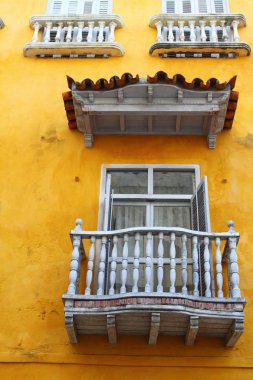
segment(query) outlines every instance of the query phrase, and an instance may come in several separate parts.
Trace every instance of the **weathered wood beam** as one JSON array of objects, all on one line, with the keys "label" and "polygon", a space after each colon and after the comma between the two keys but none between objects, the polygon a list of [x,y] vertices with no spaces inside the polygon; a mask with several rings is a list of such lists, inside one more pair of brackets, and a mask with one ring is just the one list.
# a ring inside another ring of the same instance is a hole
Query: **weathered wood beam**
[{"label": "weathered wood beam", "polygon": [[108,339],[109,343],[114,344],[118,343],[117,342],[117,335],[116,324],[116,320],[115,315],[107,315],[107,325]]},{"label": "weathered wood beam", "polygon": [[185,338],[185,343],[187,346],[191,346],[194,344],[199,328],[199,317],[195,316],[190,316],[189,321],[188,327]]},{"label": "weathered wood beam", "polygon": [[160,313],[152,313],[151,316],[151,322],[149,336],[149,344],[151,345],[155,345],[157,342],[157,338],[159,333],[160,323]]},{"label": "weathered wood beam", "polygon": [[233,347],[236,343],[244,331],[244,321],[242,320],[234,320],[232,325],[225,339],[225,343],[227,347]]},{"label": "weathered wood beam", "polygon": [[72,313],[65,312],[65,324],[67,332],[69,337],[69,341],[72,343],[78,343],[78,335],[76,325],[74,320],[73,315]]},{"label": "weathered wood beam", "polygon": [[176,118],[176,132],[179,132],[180,131],[181,123],[181,115],[177,115]]}]

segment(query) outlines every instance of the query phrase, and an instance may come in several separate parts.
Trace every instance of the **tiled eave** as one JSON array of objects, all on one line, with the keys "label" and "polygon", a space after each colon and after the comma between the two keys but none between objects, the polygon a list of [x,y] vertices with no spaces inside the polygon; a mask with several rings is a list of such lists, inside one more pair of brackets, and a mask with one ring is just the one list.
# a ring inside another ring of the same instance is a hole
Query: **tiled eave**
[{"label": "tiled eave", "polygon": [[228,82],[220,83],[216,78],[212,78],[205,82],[198,78],[188,83],[182,75],[176,75],[170,78],[163,72],[158,72],[155,76],[144,79],[140,79],[127,73],[120,78],[115,76],[108,81],[103,78],[94,83],[91,79],[86,79],[79,83],[68,77],[68,83],[71,91],[63,93],[65,107],[70,129],[78,128],[85,135],[86,147],[92,147],[94,134],[120,134],[124,135],[145,134],[150,135],[155,134],[178,135],[207,135],[209,148],[214,148],[217,134],[225,128],[231,128],[232,126],[238,99],[238,92],[234,91],[236,76]]}]

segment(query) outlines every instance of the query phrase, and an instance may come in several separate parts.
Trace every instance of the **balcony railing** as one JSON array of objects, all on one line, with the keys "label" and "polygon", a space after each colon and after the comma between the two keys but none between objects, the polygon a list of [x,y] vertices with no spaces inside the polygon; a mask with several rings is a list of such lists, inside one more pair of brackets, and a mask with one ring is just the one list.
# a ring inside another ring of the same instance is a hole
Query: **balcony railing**
[{"label": "balcony railing", "polygon": [[117,15],[105,15],[69,16],[47,16],[35,15],[30,20],[30,25],[34,30],[32,41],[24,46],[24,56],[29,57],[80,57],[84,58],[95,57],[123,56],[124,52],[123,48],[120,43],[115,42],[115,29],[124,26],[121,17]]},{"label": "balcony railing", "polygon": [[[156,343],[158,335],[183,335],[187,345],[193,344],[197,335],[204,336],[215,336],[224,338],[227,346],[233,346],[243,332],[243,328],[245,299],[241,297],[239,285],[239,274],[236,249],[240,234],[234,231],[233,222],[229,222],[229,231],[225,233],[212,233],[195,231],[182,228],[149,227],[139,228],[131,228],[113,231],[98,231],[86,232],[82,230],[82,221],[78,219],[75,228],[71,233],[73,245],[68,291],[64,296],[66,326],[71,342],[76,343],[79,334],[107,334],[110,342],[115,343],[118,335],[130,334],[149,335],[149,344]],[[83,240],[90,240],[86,275],[81,273],[81,260],[84,254]],[[99,259],[95,265],[95,252],[97,252]],[[80,278],[86,279],[80,282]]]},{"label": "balcony railing", "polygon": [[200,57],[227,57],[246,56],[250,54],[251,50],[250,46],[244,42],[240,42],[240,38],[238,28],[246,26],[246,21],[244,16],[240,14],[219,14],[199,15],[195,14],[185,15],[179,14],[175,15],[165,14],[160,14],[152,17],[150,21],[150,26],[157,29],[157,42],[150,47],[150,54],[163,57],[191,57],[195,58]]}]

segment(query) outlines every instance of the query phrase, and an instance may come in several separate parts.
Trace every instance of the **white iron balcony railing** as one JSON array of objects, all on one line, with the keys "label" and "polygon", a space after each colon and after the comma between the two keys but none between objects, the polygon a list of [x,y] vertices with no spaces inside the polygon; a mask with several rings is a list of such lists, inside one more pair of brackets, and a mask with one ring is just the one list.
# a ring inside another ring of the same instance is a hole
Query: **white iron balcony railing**
[{"label": "white iron balcony railing", "polygon": [[157,29],[157,42],[150,46],[150,54],[163,57],[228,57],[245,56],[250,55],[251,49],[248,44],[240,41],[238,29],[246,26],[246,21],[244,16],[240,14],[211,14],[207,15],[191,14],[178,14],[174,15],[168,14],[160,14],[152,17],[150,21],[150,26]]},{"label": "white iron balcony railing", "polygon": [[121,56],[125,53],[120,43],[115,42],[115,29],[124,26],[121,17],[117,15],[97,15],[75,16],[45,16],[37,15],[30,18],[30,25],[34,30],[32,41],[24,46],[24,56],[29,57],[81,57],[85,58],[90,57],[100,57]]},{"label": "white iron balcony railing", "polygon": [[[115,343],[117,334],[149,334],[149,343],[155,343],[158,335],[186,335],[186,344],[193,344],[197,334],[207,336],[223,337],[229,347],[235,343],[243,331],[243,327],[245,299],[241,297],[236,249],[239,235],[233,228],[233,222],[229,222],[229,231],[225,233],[212,233],[195,231],[182,228],[148,227],[134,228],[112,231],[98,231],[86,232],[82,230],[82,221],[77,219],[77,226],[71,233],[73,248],[70,270],[68,293],[63,295],[65,306],[65,321],[71,342],[76,342],[78,334],[108,334],[110,342]],[[81,260],[84,253],[83,239],[90,240],[87,270],[86,275],[82,274]],[[94,265],[95,252],[99,253],[97,265]]]}]

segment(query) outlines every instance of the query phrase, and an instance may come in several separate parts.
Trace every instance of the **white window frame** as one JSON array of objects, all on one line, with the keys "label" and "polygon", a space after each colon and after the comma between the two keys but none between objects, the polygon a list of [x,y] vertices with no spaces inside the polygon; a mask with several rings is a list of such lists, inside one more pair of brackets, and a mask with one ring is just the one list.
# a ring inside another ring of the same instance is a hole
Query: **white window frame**
[{"label": "white window frame", "polygon": [[[175,14],[182,14],[183,12],[182,1],[184,0],[174,0],[175,4]],[[206,14],[210,13],[214,14],[216,13],[215,10],[214,0],[206,0],[207,2],[207,12]],[[198,6],[198,0],[191,0],[191,9],[192,9],[191,13],[195,13],[197,14],[199,13]],[[229,0],[222,0],[223,2],[224,9],[224,13],[230,13]],[[167,0],[162,0],[162,13],[166,13],[166,9]],[[200,14],[204,14],[206,13],[202,13]]]}]

